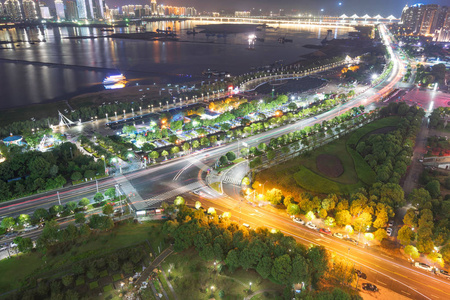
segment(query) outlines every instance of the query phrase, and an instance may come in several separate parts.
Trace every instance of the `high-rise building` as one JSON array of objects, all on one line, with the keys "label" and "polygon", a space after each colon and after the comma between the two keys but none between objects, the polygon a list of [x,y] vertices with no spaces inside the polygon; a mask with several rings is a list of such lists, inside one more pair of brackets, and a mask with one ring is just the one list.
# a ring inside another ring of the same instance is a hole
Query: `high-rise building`
[{"label": "high-rise building", "polygon": [[6,15],[15,20],[19,20],[23,18],[21,9],[20,4],[18,0],[6,0],[4,4],[5,5],[5,9]]},{"label": "high-rise building", "polygon": [[93,15],[95,19],[104,19],[105,17],[105,4],[104,0],[93,0]]},{"label": "high-rise building", "polygon": [[64,6],[64,4],[62,0],[55,0],[55,7],[57,19],[61,20],[65,20],[66,18]]},{"label": "high-rise building", "polygon": [[87,19],[88,17],[87,13],[86,4],[85,0],[76,0],[77,6],[78,18],[81,19]]},{"label": "high-rise building", "polygon": [[33,0],[23,0],[22,4],[23,8],[24,18],[28,20],[33,20],[38,18],[38,14],[36,4]]},{"label": "high-rise building", "polygon": [[65,4],[65,12],[66,20],[70,20],[73,21],[78,19],[78,12],[77,3],[74,1],[67,1]]},{"label": "high-rise building", "polygon": [[158,13],[157,7],[157,3],[156,0],[151,0],[151,11],[152,15],[157,15]]},{"label": "high-rise building", "polygon": [[44,5],[44,4],[40,3],[42,4],[39,4],[40,14],[41,14],[41,18],[46,19],[51,19],[52,17],[50,13],[49,7]]}]

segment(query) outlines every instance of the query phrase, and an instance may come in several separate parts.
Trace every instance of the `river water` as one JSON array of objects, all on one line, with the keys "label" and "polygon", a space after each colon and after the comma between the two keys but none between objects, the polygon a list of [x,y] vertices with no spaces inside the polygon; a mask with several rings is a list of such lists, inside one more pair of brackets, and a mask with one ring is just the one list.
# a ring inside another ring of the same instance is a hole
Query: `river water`
[{"label": "river water", "polygon": [[[300,56],[315,51],[301,46],[307,44],[319,44],[329,29],[333,30],[333,37],[346,38],[351,28],[333,28],[293,25],[286,25],[255,32],[259,38],[264,38],[264,42],[255,42],[249,51],[248,32],[222,37],[208,37],[204,34],[188,35],[187,31],[198,25],[206,24],[199,21],[160,21],[146,24],[147,32],[170,27],[177,31],[179,42],[167,42],[104,38],[111,32],[103,32],[95,28],[72,28],[68,27],[50,28],[5,29],[0,31],[0,42],[14,41],[14,43],[0,45],[0,56],[0,109],[9,108],[66,99],[79,94],[102,90],[101,82],[105,76],[115,73],[123,73],[132,84],[173,83],[181,83],[202,78],[201,72],[209,68],[229,72],[233,75],[248,72],[251,67],[265,66],[280,60],[285,64],[300,60]],[[131,26],[127,28],[120,28],[115,32],[136,32],[136,28]],[[293,39],[292,43],[278,44],[279,37]],[[95,39],[66,39],[78,36],[100,36]]]}]

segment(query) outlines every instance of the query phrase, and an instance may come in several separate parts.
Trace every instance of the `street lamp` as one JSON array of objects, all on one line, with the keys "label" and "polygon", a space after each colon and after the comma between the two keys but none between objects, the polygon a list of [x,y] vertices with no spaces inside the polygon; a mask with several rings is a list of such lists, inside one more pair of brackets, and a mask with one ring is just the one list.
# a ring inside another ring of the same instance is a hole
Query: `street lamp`
[{"label": "street lamp", "polygon": [[249,283],[250,288],[250,292],[251,290],[252,282]]},{"label": "street lamp", "polygon": [[104,162],[105,175],[107,173],[106,166],[105,156],[103,155],[101,156]]}]

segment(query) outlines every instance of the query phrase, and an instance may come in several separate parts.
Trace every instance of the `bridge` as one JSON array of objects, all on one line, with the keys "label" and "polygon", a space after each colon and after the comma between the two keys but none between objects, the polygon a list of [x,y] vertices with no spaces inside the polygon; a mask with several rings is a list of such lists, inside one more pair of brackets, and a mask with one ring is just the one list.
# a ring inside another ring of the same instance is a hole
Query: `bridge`
[{"label": "bridge", "polygon": [[374,26],[378,24],[384,24],[398,22],[401,20],[392,15],[385,17],[380,15],[372,16],[367,15],[361,16],[356,15],[348,16],[344,14],[340,16],[322,16],[300,17],[272,17],[256,16],[246,17],[224,16],[212,17],[214,16],[200,16],[188,17],[188,19],[194,20],[214,22],[246,23],[275,25],[279,24],[298,25],[323,26],[351,27],[354,26]]}]

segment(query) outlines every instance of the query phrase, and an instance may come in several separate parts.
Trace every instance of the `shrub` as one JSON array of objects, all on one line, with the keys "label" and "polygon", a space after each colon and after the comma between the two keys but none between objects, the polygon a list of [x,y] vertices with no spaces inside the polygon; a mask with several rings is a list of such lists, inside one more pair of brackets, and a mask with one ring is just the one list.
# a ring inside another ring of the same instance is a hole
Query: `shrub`
[{"label": "shrub", "polygon": [[133,272],[133,264],[130,262],[126,262],[122,265],[122,269],[125,274],[129,274]]}]

